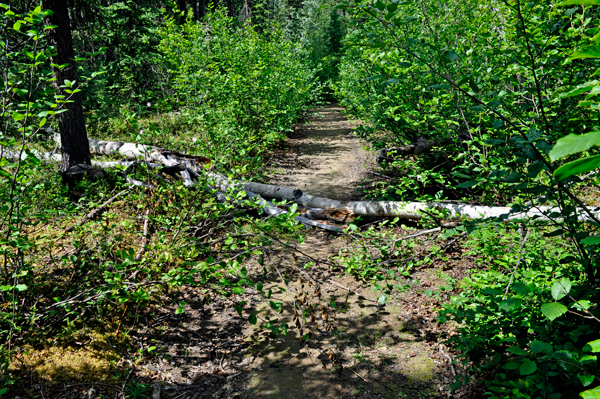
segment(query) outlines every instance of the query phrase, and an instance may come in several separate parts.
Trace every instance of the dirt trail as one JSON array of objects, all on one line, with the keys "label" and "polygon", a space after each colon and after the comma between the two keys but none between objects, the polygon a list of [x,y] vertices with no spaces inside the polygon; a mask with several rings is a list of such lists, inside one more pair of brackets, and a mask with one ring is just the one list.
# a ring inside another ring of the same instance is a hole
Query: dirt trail
[{"label": "dirt trail", "polygon": [[[447,355],[437,342],[432,304],[424,293],[425,287],[432,288],[440,278],[435,270],[416,271],[409,279],[396,282],[408,288],[402,295],[389,296],[385,307],[376,302],[381,293],[373,289],[371,284],[359,281],[345,273],[330,260],[348,245],[341,236],[322,231],[311,231],[302,245],[281,246],[279,250],[268,252],[264,269],[257,260],[247,263],[248,278],[265,283],[264,291],[273,290],[271,299],[281,302],[281,313],[274,312],[256,292],[248,291],[243,295],[206,301],[197,289],[184,290],[183,297],[187,302],[184,315],[173,316],[173,310],[166,306],[155,327],[132,335],[146,346],[155,346],[161,354],[141,369],[137,375],[160,382],[161,399],[234,398],[330,399],[349,398],[417,398],[446,396],[450,379]],[[369,154],[358,139],[349,134],[353,127],[340,112],[339,106],[331,105],[311,114],[309,122],[296,131],[274,156],[272,163],[272,183],[299,188],[310,194],[336,199],[355,199],[361,196],[354,186],[364,178],[374,154]],[[294,302],[302,301],[305,319],[302,334],[311,333],[310,341],[301,340],[296,324]],[[266,327],[268,318],[275,324],[286,322],[290,327],[288,335],[270,336]],[[244,318],[256,311],[259,319],[254,327],[238,316],[232,305],[245,300]],[[287,275],[288,284],[280,282]]]},{"label": "dirt trail", "polygon": [[311,111],[307,124],[299,125],[286,141],[281,150],[276,153],[271,162],[271,183],[289,187],[298,188],[312,195],[339,200],[354,200],[360,198],[360,194],[355,187],[366,177],[367,170],[372,167],[375,154],[364,149],[365,144],[352,134],[352,130],[358,126],[359,122],[355,121],[349,121],[342,113],[342,108],[336,104],[331,104],[323,108]]}]

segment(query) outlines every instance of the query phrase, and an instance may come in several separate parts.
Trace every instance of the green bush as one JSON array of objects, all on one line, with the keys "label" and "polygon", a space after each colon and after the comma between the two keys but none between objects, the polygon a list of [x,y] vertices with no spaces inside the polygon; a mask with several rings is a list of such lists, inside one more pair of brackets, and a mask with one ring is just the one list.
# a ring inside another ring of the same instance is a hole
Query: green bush
[{"label": "green bush", "polygon": [[[460,227],[473,235],[474,255],[490,261],[463,283],[462,292],[441,312],[440,321],[454,320],[460,333],[451,340],[472,372],[485,380],[487,395],[492,398],[524,397],[529,398],[596,397],[598,366],[596,361],[598,322],[598,219],[577,195],[583,186],[595,190],[595,184],[575,176],[598,167],[597,156],[577,160],[577,153],[597,155],[597,134],[578,135],[599,130],[595,97],[597,82],[590,79],[598,67],[598,9],[582,6],[596,2],[569,0],[560,7],[551,2],[494,1],[431,1],[397,2],[377,0],[372,2],[345,2],[342,6],[352,14],[354,25],[346,39],[336,91],[349,112],[367,123],[359,133],[377,149],[403,145],[423,139],[450,139],[455,144],[420,155],[401,157],[382,165],[397,180],[371,195],[392,199],[461,199],[493,204],[511,204],[515,211],[550,205],[556,207],[546,212],[552,228],[525,222],[522,228],[531,229],[533,238],[515,242],[515,232],[504,226],[507,220],[493,220],[490,227],[479,224]],[[550,156],[553,144],[563,136],[568,136],[560,155]],[[552,163],[562,156],[573,163],[563,165]],[[574,137],[582,138],[577,145],[565,144]],[[458,229],[446,232],[446,238],[458,233]],[[577,97],[585,93],[587,97],[578,104]],[[356,257],[355,262],[368,264]]]},{"label": "green bush", "polygon": [[195,22],[188,18],[184,25],[178,25],[174,19],[168,19],[165,28],[158,32],[161,41],[159,47],[165,67],[169,73],[169,80],[162,89],[167,93],[162,107],[196,114],[196,123],[202,127],[205,143],[213,155],[227,153],[256,155],[282,138],[284,134],[301,115],[306,106],[316,99],[318,86],[314,78],[314,72],[301,62],[302,49],[284,38],[280,30],[274,30],[267,35],[257,33],[251,26],[238,24],[235,20],[224,15],[222,9],[206,16],[203,22]]}]

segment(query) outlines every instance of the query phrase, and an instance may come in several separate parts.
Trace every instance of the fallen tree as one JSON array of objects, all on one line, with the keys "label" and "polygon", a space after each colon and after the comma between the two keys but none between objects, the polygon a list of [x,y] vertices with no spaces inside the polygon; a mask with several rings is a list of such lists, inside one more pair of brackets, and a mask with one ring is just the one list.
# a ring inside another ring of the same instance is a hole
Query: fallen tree
[{"label": "fallen tree", "polygon": [[[132,167],[142,162],[152,169],[158,169],[162,172],[172,175],[180,174],[184,184],[189,187],[194,187],[201,178],[201,174],[205,173],[209,183],[208,188],[219,202],[237,202],[241,207],[248,204],[241,203],[230,195],[223,193],[231,190],[235,193],[244,190],[243,186],[219,174],[208,171],[210,162],[208,158],[186,155],[156,147],[144,146],[130,143],[110,142],[90,139],[90,150],[93,155],[119,155],[132,160],[128,161],[92,161],[92,165],[101,168],[120,167],[124,168],[122,174],[130,185],[148,188],[153,188],[152,184],[129,178],[128,173]],[[296,221],[305,225],[337,232],[342,231],[343,227],[316,220],[327,219],[338,221],[335,217],[327,218],[328,211],[321,209],[305,209],[299,216],[293,217]],[[245,190],[245,197],[253,201],[255,206],[260,209],[260,212],[269,216],[276,216],[288,212],[266,200],[258,194]],[[96,178],[98,170],[86,165],[77,165],[64,172],[74,174],[89,173]],[[54,162],[61,162],[61,154],[30,151],[31,154],[42,160]],[[3,150],[2,157],[9,159],[24,159],[28,156],[26,152],[20,153],[9,150]]]},{"label": "fallen tree", "polygon": [[[340,232],[341,227],[314,221],[314,219],[327,219],[346,223],[352,221],[356,216],[373,217],[395,217],[418,219],[434,214],[440,219],[456,221],[464,219],[486,219],[499,218],[505,220],[525,220],[529,219],[545,221],[561,219],[560,208],[543,206],[535,207],[504,207],[434,202],[364,201],[340,201],[312,196],[298,189],[266,184],[233,180],[210,170],[210,160],[204,157],[187,155],[157,147],[130,143],[90,139],[90,149],[93,155],[120,156],[132,160],[128,162],[144,161],[151,165],[159,165],[180,173],[185,185],[193,187],[202,175],[210,182],[216,196],[221,201],[231,201],[230,197],[224,193],[230,190],[234,192],[245,191],[247,198],[254,199],[266,215],[276,215],[287,212],[266,200],[289,201],[306,208],[296,220],[304,224]],[[587,222],[600,215],[600,208],[584,208],[577,211],[579,219]],[[115,162],[93,162],[95,166],[106,167],[117,165],[128,166],[132,163],[120,161]],[[61,157],[56,154],[41,154],[40,158],[56,161]]]},{"label": "fallen tree", "polygon": [[440,147],[452,144],[453,140],[449,138],[429,140],[424,138],[418,138],[414,143],[403,146],[388,148],[384,148],[379,151],[376,157],[376,162],[379,164],[385,161],[391,162],[396,158],[401,156],[416,155],[420,155],[430,151],[435,147]]}]

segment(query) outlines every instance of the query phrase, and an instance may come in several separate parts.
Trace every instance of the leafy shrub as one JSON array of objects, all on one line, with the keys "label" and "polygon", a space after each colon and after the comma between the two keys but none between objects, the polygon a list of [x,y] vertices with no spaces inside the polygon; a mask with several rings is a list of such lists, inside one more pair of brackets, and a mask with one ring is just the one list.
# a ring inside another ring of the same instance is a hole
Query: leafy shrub
[{"label": "leafy shrub", "polygon": [[[378,0],[373,2],[344,2],[343,7],[353,14],[354,28],[347,37],[336,91],[350,112],[369,124],[359,133],[377,149],[403,145],[421,139],[451,139],[455,144],[424,154],[394,160],[382,165],[398,180],[383,191],[372,193],[378,197],[408,199],[473,199],[479,202],[509,204],[517,211],[541,205],[555,206],[546,212],[553,229],[525,222],[522,227],[532,231],[537,247],[523,238],[509,250],[501,235],[514,236],[514,231],[480,225],[467,227],[483,245],[476,253],[492,262],[464,282],[463,291],[440,315],[440,321],[455,320],[461,334],[451,339],[468,364],[485,379],[488,395],[493,398],[518,397],[553,398],[575,396],[594,397],[597,371],[596,350],[598,291],[597,230],[600,220],[576,195],[585,183],[575,175],[597,168],[595,135],[576,136],[582,141],[563,154],[570,163],[562,166],[551,163],[560,157],[550,156],[553,143],[563,136],[598,130],[597,118],[587,107],[595,104],[594,92],[597,82],[587,80],[597,67],[598,10],[585,6],[594,2],[571,0],[558,7],[551,2],[494,1],[474,2],[391,2]],[[578,161],[574,155],[587,150],[594,156]],[[583,93],[588,93],[578,108],[575,98]],[[555,250],[555,237],[561,237],[564,243]],[[503,218],[490,223],[507,223]]]},{"label": "leafy shrub", "polygon": [[301,48],[284,39],[280,30],[269,31],[268,36],[257,33],[250,25],[239,25],[235,20],[224,15],[222,9],[206,16],[203,22],[194,22],[189,17],[183,25],[178,25],[174,19],[169,19],[165,28],[159,31],[161,42],[159,48],[163,56],[164,64],[171,76],[163,90],[170,95],[165,98],[164,106],[176,110],[193,109],[197,124],[201,126],[204,133],[202,139],[213,154],[232,153],[260,154],[266,147],[283,138],[282,134],[297,120],[307,105],[315,99],[317,86],[314,80],[314,72],[301,63]]}]

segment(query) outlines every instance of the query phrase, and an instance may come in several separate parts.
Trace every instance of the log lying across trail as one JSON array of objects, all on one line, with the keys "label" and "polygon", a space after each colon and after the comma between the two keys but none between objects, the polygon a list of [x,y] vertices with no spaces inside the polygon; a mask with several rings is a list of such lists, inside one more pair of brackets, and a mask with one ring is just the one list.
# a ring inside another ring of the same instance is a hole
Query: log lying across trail
[{"label": "log lying across trail", "polygon": [[[288,212],[274,205],[257,194],[243,189],[243,184],[216,173],[208,171],[206,165],[212,161],[203,157],[186,155],[157,147],[140,145],[136,144],[89,139],[91,153],[95,155],[103,155],[110,156],[119,155],[132,161],[92,161],[93,165],[102,168],[107,168],[119,166],[125,168],[125,177],[130,185],[148,188],[154,187],[147,183],[131,179],[127,175],[127,171],[141,160],[149,167],[155,169],[163,166],[161,170],[169,174],[180,174],[183,180],[184,185],[190,187],[194,186],[201,175],[205,174],[210,183],[214,183],[216,187],[208,186],[219,202],[236,202],[237,200],[222,192],[231,190],[236,191],[245,191],[246,198],[254,200],[264,215],[275,216]],[[316,227],[331,231],[339,232],[343,230],[343,227],[313,219],[319,219],[324,213],[322,209],[307,209],[299,216],[293,217],[296,221],[305,225]],[[60,162],[62,158],[61,154],[32,151],[30,152],[38,158],[48,162]],[[10,150],[4,150],[1,155],[7,159],[25,159],[28,154]],[[91,168],[87,165],[78,165],[74,168],[84,169]]]},{"label": "log lying across trail", "polygon": [[[264,200],[290,201],[307,208],[296,220],[304,224],[340,232],[341,227],[313,221],[316,219],[326,219],[342,222],[351,222],[356,216],[375,217],[397,217],[413,219],[419,219],[431,213],[439,213],[442,220],[481,219],[501,218],[505,220],[520,220],[533,219],[543,221],[550,221],[549,214],[554,219],[560,219],[560,208],[538,207],[523,211],[514,211],[509,207],[496,207],[451,203],[432,202],[364,201],[350,201],[346,202],[311,196],[298,189],[259,183],[237,181],[208,170],[209,159],[203,157],[187,155],[157,147],[128,143],[90,139],[90,150],[94,155],[119,156],[134,160],[142,160],[169,168],[178,168],[186,185],[191,187],[202,174],[215,185],[217,198],[224,201],[229,199],[223,192],[231,191],[245,191],[248,198],[255,199],[267,215],[275,215],[287,212]],[[586,222],[592,219],[584,209],[577,209],[579,219]],[[128,162],[93,162],[102,168],[115,164],[126,165]],[[54,154],[41,154],[41,159],[58,160],[61,156]],[[597,217],[600,216],[600,208],[589,208],[590,212]]]},{"label": "log lying across trail", "polygon": [[[416,202],[382,201],[349,201],[345,202],[312,196],[301,191],[301,190],[259,183],[245,183],[244,188],[267,198],[277,200],[288,200],[309,208],[317,208],[347,210],[358,216],[377,217],[397,217],[413,219],[419,219],[425,217],[429,213],[441,212],[440,219],[457,221],[463,219],[483,219],[502,218],[506,220],[516,220],[533,219],[547,221],[551,219],[546,215],[555,212],[561,213],[559,208],[542,206],[530,209],[525,212],[513,211],[511,207],[495,207],[454,203],[430,202],[432,203]],[[578,210],[579,219],[587,222],[591,218],[582,210]],[[590,209],[593,214],[600,216],[600,208],[595,207]]]}]

